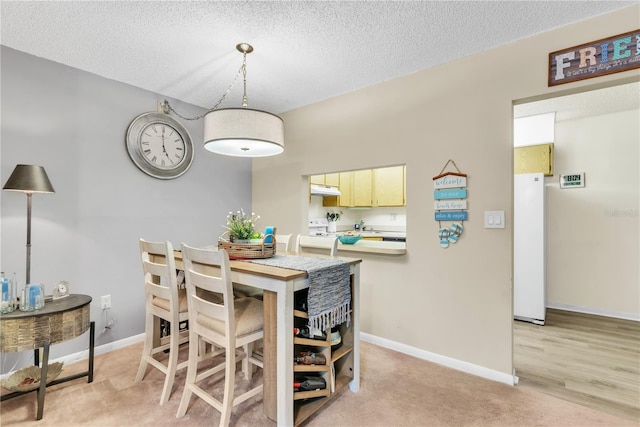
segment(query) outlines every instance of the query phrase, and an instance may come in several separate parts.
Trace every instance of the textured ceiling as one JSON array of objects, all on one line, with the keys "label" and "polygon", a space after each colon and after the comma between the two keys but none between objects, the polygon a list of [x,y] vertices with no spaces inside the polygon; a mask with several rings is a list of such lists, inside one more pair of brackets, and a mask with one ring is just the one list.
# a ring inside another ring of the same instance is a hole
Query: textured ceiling
[{"label": "textured ceiling", "polygon": [[[370,2],[314,1],[219,2],[215,1],[86,1],[44,2],[3,0],[0,4],[2,45],[204,107],[212,107],[229,86],[241,65],[242,55],[234,49],[238,42],[250,42],[256,50],[247,57],[249,107],[279,113],[424,69],[617,9],[634,5],[637,1],[377,1]],[[221,107],[240,106],[242,83],[240,78]]]}]

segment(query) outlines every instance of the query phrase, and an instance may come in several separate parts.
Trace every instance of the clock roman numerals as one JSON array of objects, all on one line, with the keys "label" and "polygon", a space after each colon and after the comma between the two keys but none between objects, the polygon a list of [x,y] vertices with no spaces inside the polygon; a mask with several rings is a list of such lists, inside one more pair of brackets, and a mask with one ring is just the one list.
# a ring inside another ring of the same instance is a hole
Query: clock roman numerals
[{"label": "clock roman numerals", "polygon": [[161,179],[168,179],[175,178],[183,174],[191,165],[193,158],[193,145],[187,130],[180,123],[163,113],[145,113],[134,119],[127,130],[126,142],[129,154],[134,163],[144,172],[151,176]]}]

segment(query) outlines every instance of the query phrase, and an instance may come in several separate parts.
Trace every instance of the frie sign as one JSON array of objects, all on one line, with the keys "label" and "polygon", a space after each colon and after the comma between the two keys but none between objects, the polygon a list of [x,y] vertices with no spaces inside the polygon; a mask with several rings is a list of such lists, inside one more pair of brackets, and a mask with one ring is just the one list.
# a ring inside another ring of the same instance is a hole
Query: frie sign
[{"label": "frie sign", "polygon": [[626,33],[554,52],[549,54],[549,67],[548,86],[552,86],[634,69],[640,67],[640,29]]}]

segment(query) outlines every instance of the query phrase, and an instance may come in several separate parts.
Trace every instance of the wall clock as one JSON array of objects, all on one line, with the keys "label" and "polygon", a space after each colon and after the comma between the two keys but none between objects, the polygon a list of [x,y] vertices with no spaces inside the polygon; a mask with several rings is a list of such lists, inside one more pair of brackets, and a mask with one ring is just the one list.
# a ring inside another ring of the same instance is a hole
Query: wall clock
[{"label": "wall clock", "polygon": [[188,131],[177,121],[167,114],[155,112],[148,112],[140,115],[131,122],[126,132],[126,145],[129,156],[135,165],[143,172],[155,178],[162,179],[174,179],[185,173],[191,165],[194,154],[193,145]]}]

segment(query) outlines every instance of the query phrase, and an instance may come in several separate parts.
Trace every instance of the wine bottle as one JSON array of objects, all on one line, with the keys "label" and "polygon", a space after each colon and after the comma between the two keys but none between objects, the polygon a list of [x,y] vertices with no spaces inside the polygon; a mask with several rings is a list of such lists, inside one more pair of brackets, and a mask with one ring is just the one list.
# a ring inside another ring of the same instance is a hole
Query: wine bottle
[{"label": "wine bottle", "polygon": [[293,329],[294,333],[295,336],[304,338],[311,339],[326,341],[326,334],[319,331],[316,331],[312,336],[310,329],[307,327],[298,328],[294,327]]},{"label": "wine bottle", "polygon": [[298,355],[294,357],[294,363],[298,364],[309,365],[326,365],[326,360],[325,356],[319,353],[308,351],[301,351]]},{"label": "wine bottle", "polygon": [[326,382],[324,378],[320,377],[304,377],[302,381],[294,381],[294,391],[304,391],[321,390],[326,389]]}]

